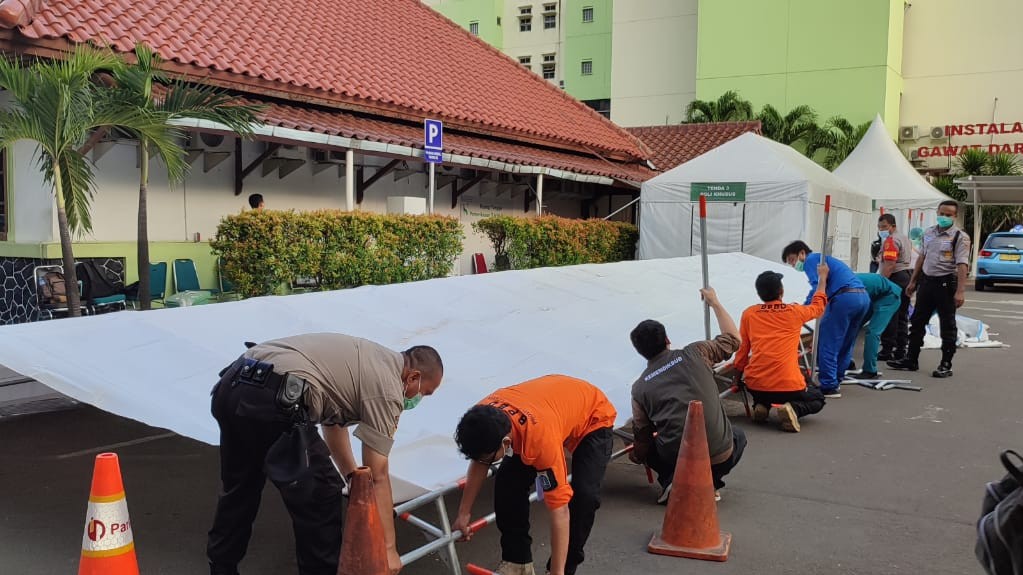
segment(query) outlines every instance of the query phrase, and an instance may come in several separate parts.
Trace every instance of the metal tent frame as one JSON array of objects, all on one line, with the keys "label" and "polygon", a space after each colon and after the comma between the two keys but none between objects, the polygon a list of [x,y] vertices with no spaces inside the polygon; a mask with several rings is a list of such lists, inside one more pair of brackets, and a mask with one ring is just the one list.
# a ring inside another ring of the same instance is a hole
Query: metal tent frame
[{"label": "metal tent frame", "polygon": [[1023,206],[1023,176],[968,176],[954,180],[955,185],[966,193],[966,203],[972,205],[974,209],[974,223],[972,249],[972,273],[976,277],[980,246],[981,225],[984,206],[1007,205]]}]

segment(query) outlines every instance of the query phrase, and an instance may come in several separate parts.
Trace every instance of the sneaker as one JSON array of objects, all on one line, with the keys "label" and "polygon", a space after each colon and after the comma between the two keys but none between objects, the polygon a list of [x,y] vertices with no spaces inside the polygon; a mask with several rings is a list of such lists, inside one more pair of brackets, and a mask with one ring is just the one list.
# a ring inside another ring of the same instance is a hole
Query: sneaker
[{"label": "sneaker", "polygon": [[877,379],[879,374],[876,372],[861,372],[861,373],[854,375],[852,379],[861,380],[872,380]]},{"label": "sneaker", "polygon": [[880,361],[886,361],[898,359],[892,351],[888,350],[883,350],[878,353],[877,360]]},{"label": "sneaker", "polygon": [[753,409],[752,420],[755,423],[765,423],[769,420],[770,407],[766,405],[760,404],[756,404]]},{"label": "sneaker", "polygon": [[797,415],[794,410],[791,403],[785,403],[777,408],[777,414],[780,421],[780,428],[785,431],[792,432],[800,432],[800,426]]},{"label": "sneaker", "polygon": [[535,575],[534,567],[532,563],[520,564],[504,561],[502,561],[494,573],[498,575]]},{"label": "sneaker", "polygon": [[932,371],[932,377],[939,378],[947,378],[952,376],[953,374],[951,367],[952,367],[950,362],[941,362],[936,370]]},{"label": "sneaker", "polygon": [[715,493],[715,500],[716,502],[720,502],[722,498],[719,490],[716,490]]},{"label": "sneaker", "polygon": [[666,505],[668,501],[672,488],[672,484],[668,484],[667,486],[663,488],[661,493],[657,499],[657,504],[662,505]]},{"label": "sneaker", "polygon": [[888,368],[889,367],[896,370],[905,371],[918,371],[919,366],[917,361],[904,358],[900,360],[887,361]]},{"label": "sneaker", "polygon": [[842,396],[841,391],[840,393],[840,388],[828,389],[820,388],[825,398],[841,398]]}]

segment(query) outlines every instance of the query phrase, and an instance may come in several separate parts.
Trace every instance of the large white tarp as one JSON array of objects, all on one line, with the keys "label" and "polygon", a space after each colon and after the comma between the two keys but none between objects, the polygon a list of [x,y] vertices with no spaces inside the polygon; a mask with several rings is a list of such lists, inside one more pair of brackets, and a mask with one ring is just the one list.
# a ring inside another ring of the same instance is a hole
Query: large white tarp
[{"label": "large white tarp", "polygon": [[[144,312],[122,312],[92,317],[0,327],[0,363],[69,396],[108,411],[211,444],[218,443],[218,428],[209,411],[209,393],[219,370],[244,351],[243,341],[260,341],[307,332],[341,332],[371,339],[399,351],[417,343],[435,346],[444,358],[446,373],[439,391],[401,418],[391,464],[397,499],[405,499],[457,480],[465,473],[465,462],[458,454],[451,436],[463,411],[494,389],[550,373],[562,373],[586,379],[603,389],[618,409],[620,426],[630,415],[629,389],[646,364],[631,347],[629,332],[641,319],[654,318],[665,323],[672,341],[680,345],[703,337],[703,309],[697,291],[702,282],[699,257],[504,272],[350,290],[251,299],[238,302]],[[766,268],[783,272],[791,299],[802,299],[808,287],[805,276],[784,266],[741,254],[722,254],[710,258],[711,281],[736,320],[744,308],[757,302],[753,279]]]},{"label": "large white tarp", "polygon": [[874,200],[876,214],[880,214],[881,209],[896,216],[898,228],[906,234],[912,227],[927,227],[935,224],[937,204],[949,198],[929,184],[913,167],[899,149],[889,134],[881,118],[878,114],[861,141],[853,151],[833,173]]},{"label": "large white tarp", "polygon": [[737,202],[708,202],[708,253],[723,253],[737,251],[777,261],[786,243],[799,239],[806,241],[816,250],[821,250],[825,198],[831,195],[832,209],[828,236],[833,239],[832,253],[859,271],[868,271],[870,239],[876,236],[876,224],[870,199],[854,186],[840,179],[790,147],[752,133],[747,133],[643,183],[641,197],[639,255],[641,259],[674,257],[700,254],[699,217],[691,193],[693,183],[739,183],[745,186],[744,198]]}]

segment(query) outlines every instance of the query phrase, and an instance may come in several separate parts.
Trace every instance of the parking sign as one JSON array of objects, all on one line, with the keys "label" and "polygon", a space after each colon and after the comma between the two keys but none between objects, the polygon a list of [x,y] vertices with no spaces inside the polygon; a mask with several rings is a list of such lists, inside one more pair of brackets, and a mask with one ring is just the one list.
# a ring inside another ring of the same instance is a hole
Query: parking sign
[{"label": "parking sign", "polygon": [[441,121],[436,120],[426,119],[424,125],[424,156],[427,162],[432,163],[442,163],[443,141],[443,125]]}]

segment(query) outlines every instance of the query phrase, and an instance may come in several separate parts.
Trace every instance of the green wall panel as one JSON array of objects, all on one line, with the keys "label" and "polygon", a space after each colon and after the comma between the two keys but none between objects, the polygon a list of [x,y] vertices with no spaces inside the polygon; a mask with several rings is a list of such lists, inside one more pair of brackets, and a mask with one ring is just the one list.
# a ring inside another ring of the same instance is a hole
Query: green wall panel
[{"label": "green wall panel", "polygon": [[[562,5],[561,17],[565,32],[565,40],[563,56],[563,76],[566,91],[578,100],[610,99],[611,95],[612,23],[612,0],[565,0]],[[592,7],[594,15],[592,22],[583,22],[582,15],[584,7]],[[592,61],[592,75],[582,75],[582,63],[585,59]]]}]

